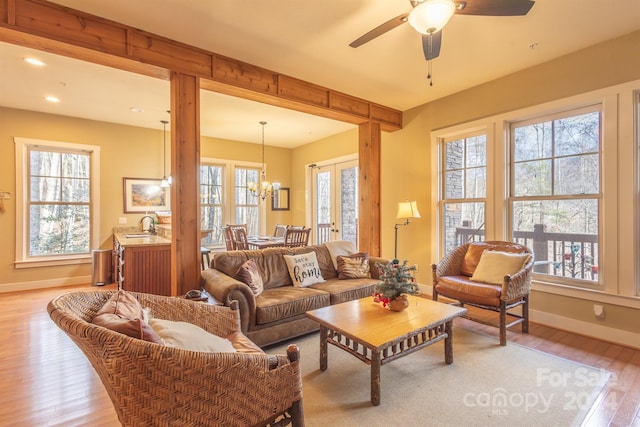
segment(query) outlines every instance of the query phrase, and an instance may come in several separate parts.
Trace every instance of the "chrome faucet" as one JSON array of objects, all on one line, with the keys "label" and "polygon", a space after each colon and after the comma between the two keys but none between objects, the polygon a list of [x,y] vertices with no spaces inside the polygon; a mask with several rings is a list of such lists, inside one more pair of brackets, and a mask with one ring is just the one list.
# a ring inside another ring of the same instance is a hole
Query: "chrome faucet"
[{"label": "chrome faucet", "polygon": [[[142,229],[143,232],[148,232],[152,234],[156,234],[155,221],[153,217],[149,215],[146,215],[141,218],[140,222]],[[145,219],[149,219],[146,222]]]}]

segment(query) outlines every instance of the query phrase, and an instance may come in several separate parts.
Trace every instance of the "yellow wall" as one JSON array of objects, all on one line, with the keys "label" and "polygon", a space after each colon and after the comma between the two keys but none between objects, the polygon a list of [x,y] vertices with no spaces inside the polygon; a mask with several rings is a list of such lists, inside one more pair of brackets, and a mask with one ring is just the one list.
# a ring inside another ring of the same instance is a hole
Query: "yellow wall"
[{"label": "yellow wall", "polygon": [[[1,241],[0,248],[0,292],[9,290],[83,283],[89,283],[91,274],[90,259],[76,265],[60,267],[14,268],[15,254],[15,196],[16,192],[15,171],[14,137],[18,137],[96,145],[101,147],[101,166],[100,248],[112,247],[112,228],[118,225],[119,217],[125,216],[129,226],[137,226],[142,214],[123,214],[123,177],[150,178],[161,178],[163,158],[162,129],[155,130],[0,107],[0,191],[11,192],[11,200],[4,200],[5,212],[0,214]],[[261,146],[257,145],[203,137],[201,141],[201,152],[203,156],[261,163]],[[284,187],[291,183],[290,165],[291,150],[267,146],[265,150],[268,179],[280,181]],[[289,223],[290,213],[286,211],[273,211],[267,207],[267,231],[272,230],[276,222]]]}]

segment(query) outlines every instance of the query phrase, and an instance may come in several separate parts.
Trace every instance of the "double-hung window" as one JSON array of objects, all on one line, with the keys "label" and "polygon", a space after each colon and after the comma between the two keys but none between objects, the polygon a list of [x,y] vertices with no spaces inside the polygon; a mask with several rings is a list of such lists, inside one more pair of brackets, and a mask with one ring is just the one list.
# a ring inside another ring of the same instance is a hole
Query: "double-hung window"
[{"label": "double-hung window", "polygon": [[484,233],[485,213],[486,184],[487,172],[486,167],[487,151],[486,134],[473,134],[444,140],[442,154],[442,187],[441,212],[444,248],[446,254],[457,246],[470,240],[483,240]]},{"label": "double-hung window", "polygon": [[255,183],[260,182],[260,169],[243,167],[235,167],[235,201],[235,218],[236,224],[247,224],[247,231],[249,235],[255,235],[259,234],[259,201],[258,197],[252,194],[248,187],[248,183]]},{"label": "double-hung window", "polygon": [[224,180],[225,166],[220,164],[201,164],[200,169],[200,198],[201,220],[201,230],[211,230],[211,233],[206,237],[207,241],[202,243],[213,245],[219,245],[223,243],[221,229],[223,225],[224,199]]},{"label": "double-hung window", "polygon": [[554,282],[580,283],[598,282],[599,250],[599,212],[601,196],[600,176],[601,162],[601,120],[600,105],[511,124],[511,227],[513,240],[527,244],[534,250],[536,258],[535,273],[554,276]]},{"label": "double-hung window", "polygon": [[210,246],[224,246],[222,227],[227,224],[247,224],[248,235],[257,235],[264,231],[265,215],[265,203],[260,204],[260,199],[249,191],[248,183],[259,181],[261,167],[255,165],[224,160],[210,159],[202,159],[200,170],[201,230],[211,230],[210,234],[203,240],[203,244]]},{"label": "double-hung window", "polygon": [[18,195],[17,228],[18,232],[16,257],[17,265],[27,262],[30,266],[59,264],[80,258],[89,258],[90,252],[97,240],[92,237],[96,228],[96,206],[98,205],[97,182],[100,147],[16,138],[16,166]]}]

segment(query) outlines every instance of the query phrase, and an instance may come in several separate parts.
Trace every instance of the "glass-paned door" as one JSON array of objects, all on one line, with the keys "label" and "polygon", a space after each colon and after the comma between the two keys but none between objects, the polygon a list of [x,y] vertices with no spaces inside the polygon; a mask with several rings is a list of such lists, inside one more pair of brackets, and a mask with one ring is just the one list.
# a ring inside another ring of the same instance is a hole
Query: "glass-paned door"
[{"label": "glass-paned door", "polygon": [[358,229],[358,160],[350,161],[314,167],[312,175],[314,243],[318,244],[333,240],[345,240],[352,241],[357,247]]}]

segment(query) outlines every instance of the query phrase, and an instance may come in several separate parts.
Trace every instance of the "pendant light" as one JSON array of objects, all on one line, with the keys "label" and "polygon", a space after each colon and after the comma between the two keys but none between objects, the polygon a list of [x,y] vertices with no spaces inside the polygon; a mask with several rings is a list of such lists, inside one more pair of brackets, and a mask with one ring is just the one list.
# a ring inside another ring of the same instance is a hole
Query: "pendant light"
[{"label": "pendant light", "polygon": [[263,201],[268,197],[273,197],[275,191],[279,190],[280,184],[276,182],[272,183],[268,182],[266,177],[265,156],[264,129],[265,130],[266,121],[261,121],[259,122],[262,127],[262,168],[260,182],[259,184],[255,182],[249,182],[247,185],[249,190],[253,196],[260,197]]},{"label": "pendant light", "polygon": [[166,120],[160,120],[163,125],[163,175],[161,183],[161,187],[168,187],[172,184],[172,180],[171,176],[167,177],[166,174],[166,126],[169,122]]}]

